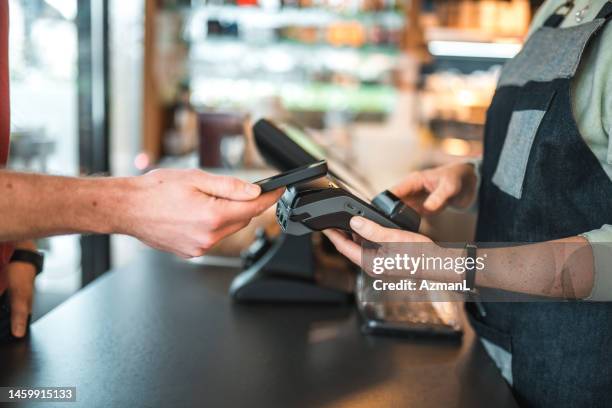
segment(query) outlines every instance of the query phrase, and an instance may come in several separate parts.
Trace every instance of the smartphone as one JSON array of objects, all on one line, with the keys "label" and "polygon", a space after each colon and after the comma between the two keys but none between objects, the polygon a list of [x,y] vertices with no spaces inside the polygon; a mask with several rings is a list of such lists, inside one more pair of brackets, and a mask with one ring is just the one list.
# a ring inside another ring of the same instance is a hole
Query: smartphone
[{"label": "smartphone", "polygon": [[452,340],[457,340],[461,339],[463,334],[462,330],[454,327],[442,324],[414,323],[412,324],[404,322],[385,322],[378,320],[367,320],[361,327],[362,332],[366,334],[373,335],[414,338],[418,337],[447,339]]},{"label": "smartphone", "polygon": [[255,182],[255,184],[259,185],[263,193],[271,191],[280,188],[316,179],[327,175],[328,169],[326,160],[321,161],[304,166]]}]

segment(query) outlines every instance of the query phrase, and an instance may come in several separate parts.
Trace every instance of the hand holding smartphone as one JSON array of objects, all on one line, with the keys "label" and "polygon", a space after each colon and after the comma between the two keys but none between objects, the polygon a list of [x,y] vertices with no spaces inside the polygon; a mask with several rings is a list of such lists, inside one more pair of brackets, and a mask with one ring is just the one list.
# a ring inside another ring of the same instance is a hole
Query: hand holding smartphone
[{"label": "hand holding smartphone", "polygon": [[279,188],[301,183],[323,177],[328,173],[327,161],[323,160],[321,161],[304,166],[255,182],[255,184],[260,186],[262,193],[265,193]]}]

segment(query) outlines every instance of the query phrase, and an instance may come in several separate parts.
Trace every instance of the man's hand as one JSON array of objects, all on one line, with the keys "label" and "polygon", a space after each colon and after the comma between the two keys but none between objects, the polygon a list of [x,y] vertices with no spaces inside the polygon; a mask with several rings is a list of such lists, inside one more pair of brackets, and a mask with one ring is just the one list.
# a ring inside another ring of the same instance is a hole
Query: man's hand
[{"label": "man's hand", "polygon": [[460,208],[468,208],[475,199],[477,186],[477,177],[472,164],[464,163],[446,165],[431,169],[411,173],[405,180],[391,189],[394,194],[401,198],[410,206],[423,215],[437,213],[445,209],[447,205],[453,205]]},{"label": "man's hand", "polygon": [[201,256],[221,239],[247,226],[252,218],[260,214],[275,203],[282,193],[281,189],[261,195],[259,186],[231,177],[210,174],[199,170],[157,170],[133,179],[131,191],[126,191],[126,198],[123,208],[125,215],[114,229],[119,232],[136,237],[149,246],[188,258]]},{"label": "man's hand", "polygon": [[[11,262],[6,268],[8,283],[8,291],[10,299],[11,317],[11,332],[13,336],[21,338],[26,334],[29,315],[31,315],[34,288],[34,280],[36,275],[36,271],[34,266],[30,264],[21,262]],[[16,244],[16,248],[21,249],[35,250],[36,248],[33,242],[29,241]]]}]

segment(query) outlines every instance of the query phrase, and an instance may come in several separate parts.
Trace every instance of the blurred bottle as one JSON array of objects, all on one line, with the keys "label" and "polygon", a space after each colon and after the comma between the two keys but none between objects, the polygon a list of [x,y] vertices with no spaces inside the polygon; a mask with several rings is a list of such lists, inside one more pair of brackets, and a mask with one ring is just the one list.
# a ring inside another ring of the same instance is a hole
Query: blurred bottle
[{"label": "blurred bottle", "polygon": [[[240,161],[243,156],[238,145],[237,139],[245,134],[245,130],[246,118],[244,114],[235,111],[219,112],[212,111],[198,113],[199,155],[199,162],[201,167],[208,168],[217,168],[224,167],[228,165],[237,165],[234,160]],[[226,138],[232,139],[230,143],[222,141]],[[244,142],[242,142],[242,150],[244,147]]]},{"label": "blurred bottle", "polygon": [[190,102],[191,93],[188,85],[184,84],[180,85],[172,115],[172,128],[167,131],[164,140],[164,149],[166,154],[173,155],[182,155],[194,151],[198,143],[197,122],[197,115],[193,107]]}]

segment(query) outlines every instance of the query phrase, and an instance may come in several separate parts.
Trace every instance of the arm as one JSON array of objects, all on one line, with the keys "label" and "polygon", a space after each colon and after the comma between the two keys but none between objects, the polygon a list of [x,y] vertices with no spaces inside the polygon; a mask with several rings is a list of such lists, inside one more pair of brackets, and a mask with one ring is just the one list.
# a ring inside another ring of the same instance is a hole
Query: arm
[{"label": "arm", "polygon": [[139,177],[123,178],[72,178],[16,173],[0,170],[0,241],[15,241],[68,233],[116,233],[130,235],[155,248],[172,252],[184,257],[200,256],[222,238],[246,226],[251,219],[275,203],[281,192],[277,191],[261,195],[259,187],[231,177],[213,175],[197,170],[158,170]]},{"label": "arm", "polygon": [[[583,299],[589,296],[594,285],[594,269],[593,250],[587,239],[577,236],[549,242],[501,248],[480,248],[477,256],[486,256],[486,270],[477,273],[476,285],[541,296]],[[449,205],[461,208],[467,208],[475,201],[478,185],[477,165],[462,163],[449,165],[412,173],[404,181],[393,188],[393,192],[422,214],[430,214],[440,212]],[[438,247],[427,237],[420,234],[383,228],[362,218],[362,225],[351,224],[352,228],[363,238],[373,242],[397,242],[422,243],[423,252],[429,252],[433,255],[457,258],[465,255],[462,249],[451,249]],[[328,231],[328,235],[339,250],[354,262],[361,265],[361,247],[342,234],[335,231]],[[411,276],[447,282],[458,282],[465,277],[452,272],[429,271],[420,275]],[[610,252],[609,249],[597,246],[593,248]],[[612,292],[608,295],[612,301]]]},{"label": "arm", "polygon": [[583,299],[589,296],[593,288],[594,274],[593,253],[589,243],[584,237],[577,236],[558,240],[526,245],[488,249],[480,248],[477,256],[485,256],[487,260],[484,272],[476,274],[476,285],[482,287],[496,288],[509,291],[556,298],[573,299]]},{"label": "arm", "polygon": [[[480,248],[477,255],[485,257],[485,268],[476,274],[476,285],[527,294],[557,298],[584,299],[592,292],[594,274],[592,249],[587,240],[581,237],[572,237],[559,240],[527,245],[495,248]],[[354,217],[351,221],[351,228],[362,238],[372,242],[411,243],[404,248],[414,251],[413,256],[418,257],[422,255],[456,259],[466,256],[462,248],[442,248],[421,234],[386,228],[361,217]],[[355,263],[362,266],[362,247],[346,236],[336,231],[326,231],[327,236],[331,239],[337,249]],[[392,271],[392,275],[410,278],[425,279],[443,282],[460,282],[466,277],[451,270],[420,270],[413,274],[405,271]],[[393,256],[398,247],[396,245],[389,255]],[[367,265],[364,270],[372,270]]]},{"label": "arm", "polygon": [[48,176],[33,174],[14,173],[6,171],[0,171],[0,241],[12,241],[71,233],[106,233],[119,232],[123,224],[122,215],[129,210],[126,205],[130,195],[137,186],[133,179],[86,179]]}]

